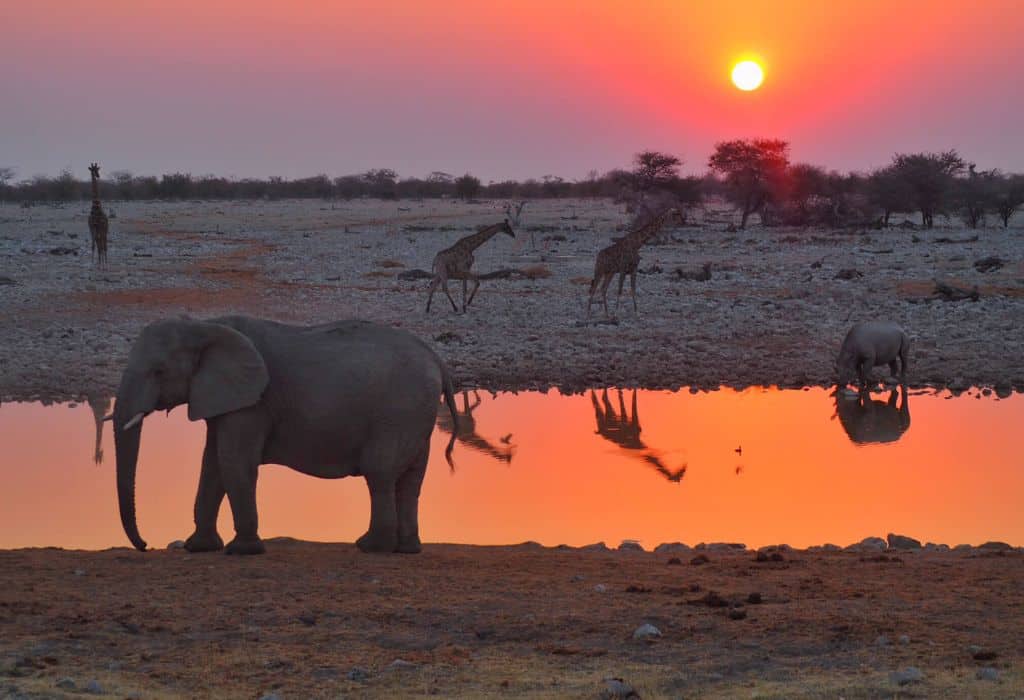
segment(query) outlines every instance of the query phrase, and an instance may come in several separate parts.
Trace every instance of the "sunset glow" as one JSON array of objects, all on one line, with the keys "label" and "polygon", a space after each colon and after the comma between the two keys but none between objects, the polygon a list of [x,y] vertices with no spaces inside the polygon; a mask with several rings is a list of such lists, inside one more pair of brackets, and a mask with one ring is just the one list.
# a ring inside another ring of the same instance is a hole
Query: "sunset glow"
[{"label": "sunset glow", "polygon": [[734,85],[741,90],[746,91],[753,91],[760,87],[764,79],[764,72],[760,65],[754,61],[750,60],[744,60],[735,65],[731,74]]}]

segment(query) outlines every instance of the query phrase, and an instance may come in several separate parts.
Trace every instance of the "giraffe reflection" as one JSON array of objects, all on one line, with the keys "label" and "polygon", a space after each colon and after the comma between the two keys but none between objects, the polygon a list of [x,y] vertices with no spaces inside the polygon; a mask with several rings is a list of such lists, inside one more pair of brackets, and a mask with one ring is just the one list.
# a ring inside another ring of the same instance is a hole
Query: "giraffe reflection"
[{"label": "giraffe reflection", "polygon": [[92,411],[95,423],[95,434],[94,453],[93,457],[95,464],[102,464],[104,457],[102,446],[102,431],[104,419],[111,411],[113,399],[112,397],[97,396],[87,396],[87,402]]},{"label": "giraffe reflection", "polygon": [[[476,421],[471,412],[480,405],[481,401],[478,391],[472,390],[473,402],[471,405],[468,391],[462,391],[462,408],[458,413],[457,419],[456,440],[471,449],[489,456],[498,461],[510,463],[515,451],[514,446],[510,445],[511,433],[500,439],[502,445],[496,446],[476,432]],[[452,415],[445,409],[438,412],[437,426],[444,432],[451,434],[455,428],[452,424]]]},{"label": "giraffe reflection", "polygon": [[670,482],[678,483],[685,475],[688,466],[684,464],[674,471],[666,466],[659,455],[659,451],[649,448],[640,438],[641,429],[637,408],[637,389],[632,390],[631,405],[631,417],[627,412],[623,390],[617,390],[619,407],[617,412],[610,399],[606,388],[599,399],[596,392],[591,390],[590,395],[595,412],[597,427],[597,434],[629,451],[631,455],[651,466]]},{"label": "giraffe reflection", "polygon": [[837,415],[844,430],[852,442],[856,444],[885,443],[898,441],[909,427],[911,421],[908,402],[907,387],[900,389],[893,389],[887,401],[873,400],[869,391],[861,390],[856,399],[843,398],[838,391],[835,396]]}]

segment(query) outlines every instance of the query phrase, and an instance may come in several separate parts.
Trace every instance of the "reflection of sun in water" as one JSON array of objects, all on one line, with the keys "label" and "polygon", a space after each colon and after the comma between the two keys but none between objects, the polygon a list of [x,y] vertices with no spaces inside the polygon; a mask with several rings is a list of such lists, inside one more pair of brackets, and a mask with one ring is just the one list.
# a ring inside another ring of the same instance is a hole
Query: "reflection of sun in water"
[{"label": "reflection of sun in water", "polygon": [[745,60],[736,64],[733,69],[731,74],[732,80],[736,87],[742,90],[747,91],[755,90],[762,84],[764,77],[764,73],[761,67],[757,62],[750,60]]}]

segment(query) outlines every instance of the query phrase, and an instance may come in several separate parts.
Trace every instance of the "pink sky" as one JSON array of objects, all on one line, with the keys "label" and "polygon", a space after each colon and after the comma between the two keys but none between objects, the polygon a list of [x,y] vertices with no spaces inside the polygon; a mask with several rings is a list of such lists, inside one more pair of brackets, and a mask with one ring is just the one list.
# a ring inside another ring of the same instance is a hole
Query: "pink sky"
[{"label": "pink sky", "polygon": [[[556,174],[571,178],[625,164],[640,149],[653,148],[680,154],[689,170],[701,171],[715,140],[767,135],[791,140],[794,158],[843,169],[863,169],[887,162],[894,151],[957,149],[981,166],[1024,171],[1024,93],[1018,56],[1024,9],[1017,0],[889,0],[665,2],[509,0],[380,0],[369,2],[238,0],[10,0],[0,9],[6,65],[1,74],[0,166],[15,166],[19,178],[70,168],[85,178],[88,161],[145,174],[181,171],[245,176],[343,174],[389,166],[404,175],[472,171],[487,180]],[[747,54],[757,54],[766,64],[766,85],[756,93],[740,93],[727,81],[731,64]]]}]

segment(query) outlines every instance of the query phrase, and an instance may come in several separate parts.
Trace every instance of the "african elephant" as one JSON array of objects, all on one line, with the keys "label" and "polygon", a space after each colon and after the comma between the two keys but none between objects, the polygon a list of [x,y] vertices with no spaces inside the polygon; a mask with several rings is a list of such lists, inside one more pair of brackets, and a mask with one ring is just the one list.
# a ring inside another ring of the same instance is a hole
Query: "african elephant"
[{"label": "african elephant", "polygon": [[899,371],[901,383],[905,382],[910,341],[903,329],[895,323],[884,321],[869,321],[855,324],[849,331],[843,341],[836,364],[839,386],[844,387],[856,374],[862,387],[866,385],[872,368],[876,366],[888,365],[894,378]]},{"label": "african elephant", "polygon": [[[855,399],[842,396],[842,391],[836,391],[836,413],[844,430],[852,442],[860,444],[897,442],[908,429],[911,421],[906,387],[902,387],[902,396],[898,397],[899,391],[894,388],[887,401],[873,400],[867,391],[862,390]],[[902,398],[898,406],[897,398]]]},{"label": "african elephant", "polygon": [[[258,534],[256,488],[258,465],[274,462],[320,478],[365,477],[371,498],[370,528],[356,543],[363,552],[419,552],[418,499],[426,468],[439,393],[455,415],[452,383],[446,365],[426,344],[404,331],[354,319],[306,328],[238,315],[207,320],[180,319],[154,322],[144,328],[132,348],[120,384],[113,413],[119,506],[123,528],[136,549],[146,549],[136,525],[135,478],[143,418],[155,410],[167,410],[187,402],[189,420],[206,420],[207,432],[194,513],[195,531],[184,544],[191,553],[224,548],[216,529],[217,515],[225,494],[230,502],[236,536],[226,547],[227,554],[256,554],[265,551]],[[445,454],[451,463],[452,439]]]}]

